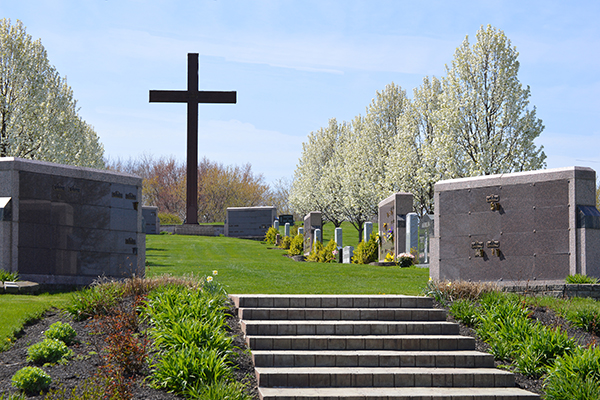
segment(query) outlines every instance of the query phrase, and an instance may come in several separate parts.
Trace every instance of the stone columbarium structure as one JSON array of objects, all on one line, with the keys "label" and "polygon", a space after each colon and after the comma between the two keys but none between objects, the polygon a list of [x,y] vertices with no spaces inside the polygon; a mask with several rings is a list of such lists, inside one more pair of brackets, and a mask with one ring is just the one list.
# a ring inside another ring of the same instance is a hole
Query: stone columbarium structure
[{"label": "stone columbarium structure", "polygon": [[499,281],[521,283],[562,283],[567,275],[578,273],[600,278],[600,213],[596,208],[596,174],[593,169],[582,167],[564,168],[439,181],[435,186],[435,214],[434,235],[431,242],[431,253],[430,276],[436,280],[446,280]]},{"label": "stone columbarium structure", "polygon": [[133,276],[145,276],[145,236],[142,225],[142,179],[131,175],[100,170],[8,157],[0,159],[0,268],[12,272],[17,272],[21,279],[48,285],[88,285],[100,276],[111,278],[125,278]]}]

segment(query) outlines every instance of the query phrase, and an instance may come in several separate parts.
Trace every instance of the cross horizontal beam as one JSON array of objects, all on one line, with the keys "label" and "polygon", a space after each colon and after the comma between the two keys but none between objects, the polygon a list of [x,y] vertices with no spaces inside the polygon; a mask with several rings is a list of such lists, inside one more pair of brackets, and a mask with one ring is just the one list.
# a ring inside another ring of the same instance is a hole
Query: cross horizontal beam
[{"label": "cross horizontal beam", "polygon": [[209,103],[232,104],[236,103],[237,97],[237,91],[232,91],[228,92],[224,91],[198,91],[194,92],[179,90],[150,90],[149,97],[150,102],[184,103],[192,102],[197,103]]}]

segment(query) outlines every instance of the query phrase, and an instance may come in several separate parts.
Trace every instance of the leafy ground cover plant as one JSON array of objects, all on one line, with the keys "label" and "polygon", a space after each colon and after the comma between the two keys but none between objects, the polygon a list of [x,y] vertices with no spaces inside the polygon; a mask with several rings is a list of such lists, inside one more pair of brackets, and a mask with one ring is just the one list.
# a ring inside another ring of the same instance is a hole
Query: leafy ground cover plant
[{"label": "leafy ground cover plant", "polygon": [[28,348],[27,353],[28,354],[27,361],[30,361],[36,364],[57,363],[65,361],[72,353],[65,343],[56,339],[47,339],[32,345]]},{"label": "leafy ground cover plant", "polygon": [[29,394],[38,394],[43,391],[47,390],[51,382],[51,377],[40,368],[38,367],[32,367],[28,366],[21,369],[14,374],[11,380],[13,385],[18,388]]},{"label": "leafy ground cover plant", "polygon": [[599,279],[585,275],[579,274],[576,274],[572,275],[568,275],[565,280],[567,284],[597,284]]},{"label": "leafy ground cover plant", "polygon": [[17,281],[19,280],[18,273],[12,273],[7,271],[3,269],[0,269],[0,282],[11,281]]},{"label": "leafy ground cover plant", "polygon": [[99,281],[89,288],[79,291],[73,293],[71,304],[66,307],[66,309],[76,321],[81,321],[95,316],[104,315],[108,315],[120,300],[123,296],[123,285],[116,282],[105,282]]},{"label": "leafy ground cover plant", "polygon": [[44,333],[45,336],[50,339],[55,339],[59,340],[63,342],[67,345],[71,344],[77,335],[75,331],[69,323],[65,323],[58,321],[51,325]]},{"label": "leafy ground cover plant", "polygon": [[596,346],[586,348],[580,347],[576,348],[570,353],[556,359],[554,365],[549,368],[547,377],[545,379],[546,400],[577,400],[600,399],[600,347]]}]

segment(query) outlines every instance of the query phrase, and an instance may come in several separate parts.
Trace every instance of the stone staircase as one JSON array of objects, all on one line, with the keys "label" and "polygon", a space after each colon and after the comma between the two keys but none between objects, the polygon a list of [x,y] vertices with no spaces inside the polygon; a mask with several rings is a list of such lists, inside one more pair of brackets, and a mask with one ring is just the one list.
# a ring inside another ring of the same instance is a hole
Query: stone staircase
[{"label": "stone staircase", "polygon": [[254,362],[261,400],[331,400],[478,399],[539,399],[538,395],[515,387],[512,373],[494,368],[493,356],[476,351],[474,338],[459,335],[459,325],[446,321],[446,311],[432,308],[432,298],[394,295],[232,295]]}]

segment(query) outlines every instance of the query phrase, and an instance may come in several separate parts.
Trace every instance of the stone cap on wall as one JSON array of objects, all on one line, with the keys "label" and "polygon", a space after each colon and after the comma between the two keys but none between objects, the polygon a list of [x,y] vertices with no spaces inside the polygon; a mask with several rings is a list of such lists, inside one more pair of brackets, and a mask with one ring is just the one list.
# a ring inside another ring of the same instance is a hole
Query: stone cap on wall
[{"label": "stone cap on wall", "polygon": [[491,175],[444,180],[440,181],[435,184],[435,192],[449,190],[466,189],[491,186],[513,184],[522,184],[574,178],[596,180],[596,174],[594,170],[588,167],[573,166],[569,167],[521,172]]},{"label": "stone cap on wall", "polygon": [[138,186],[142,186],[142,178],[131,174],[106,170],[84,167],[60,164],[51,162],[32,160],[15,157],[0,157],[0,171],[9,171],[14,170],[32,172],[51,175],[85,179],[97,181],[103,181]]}]

